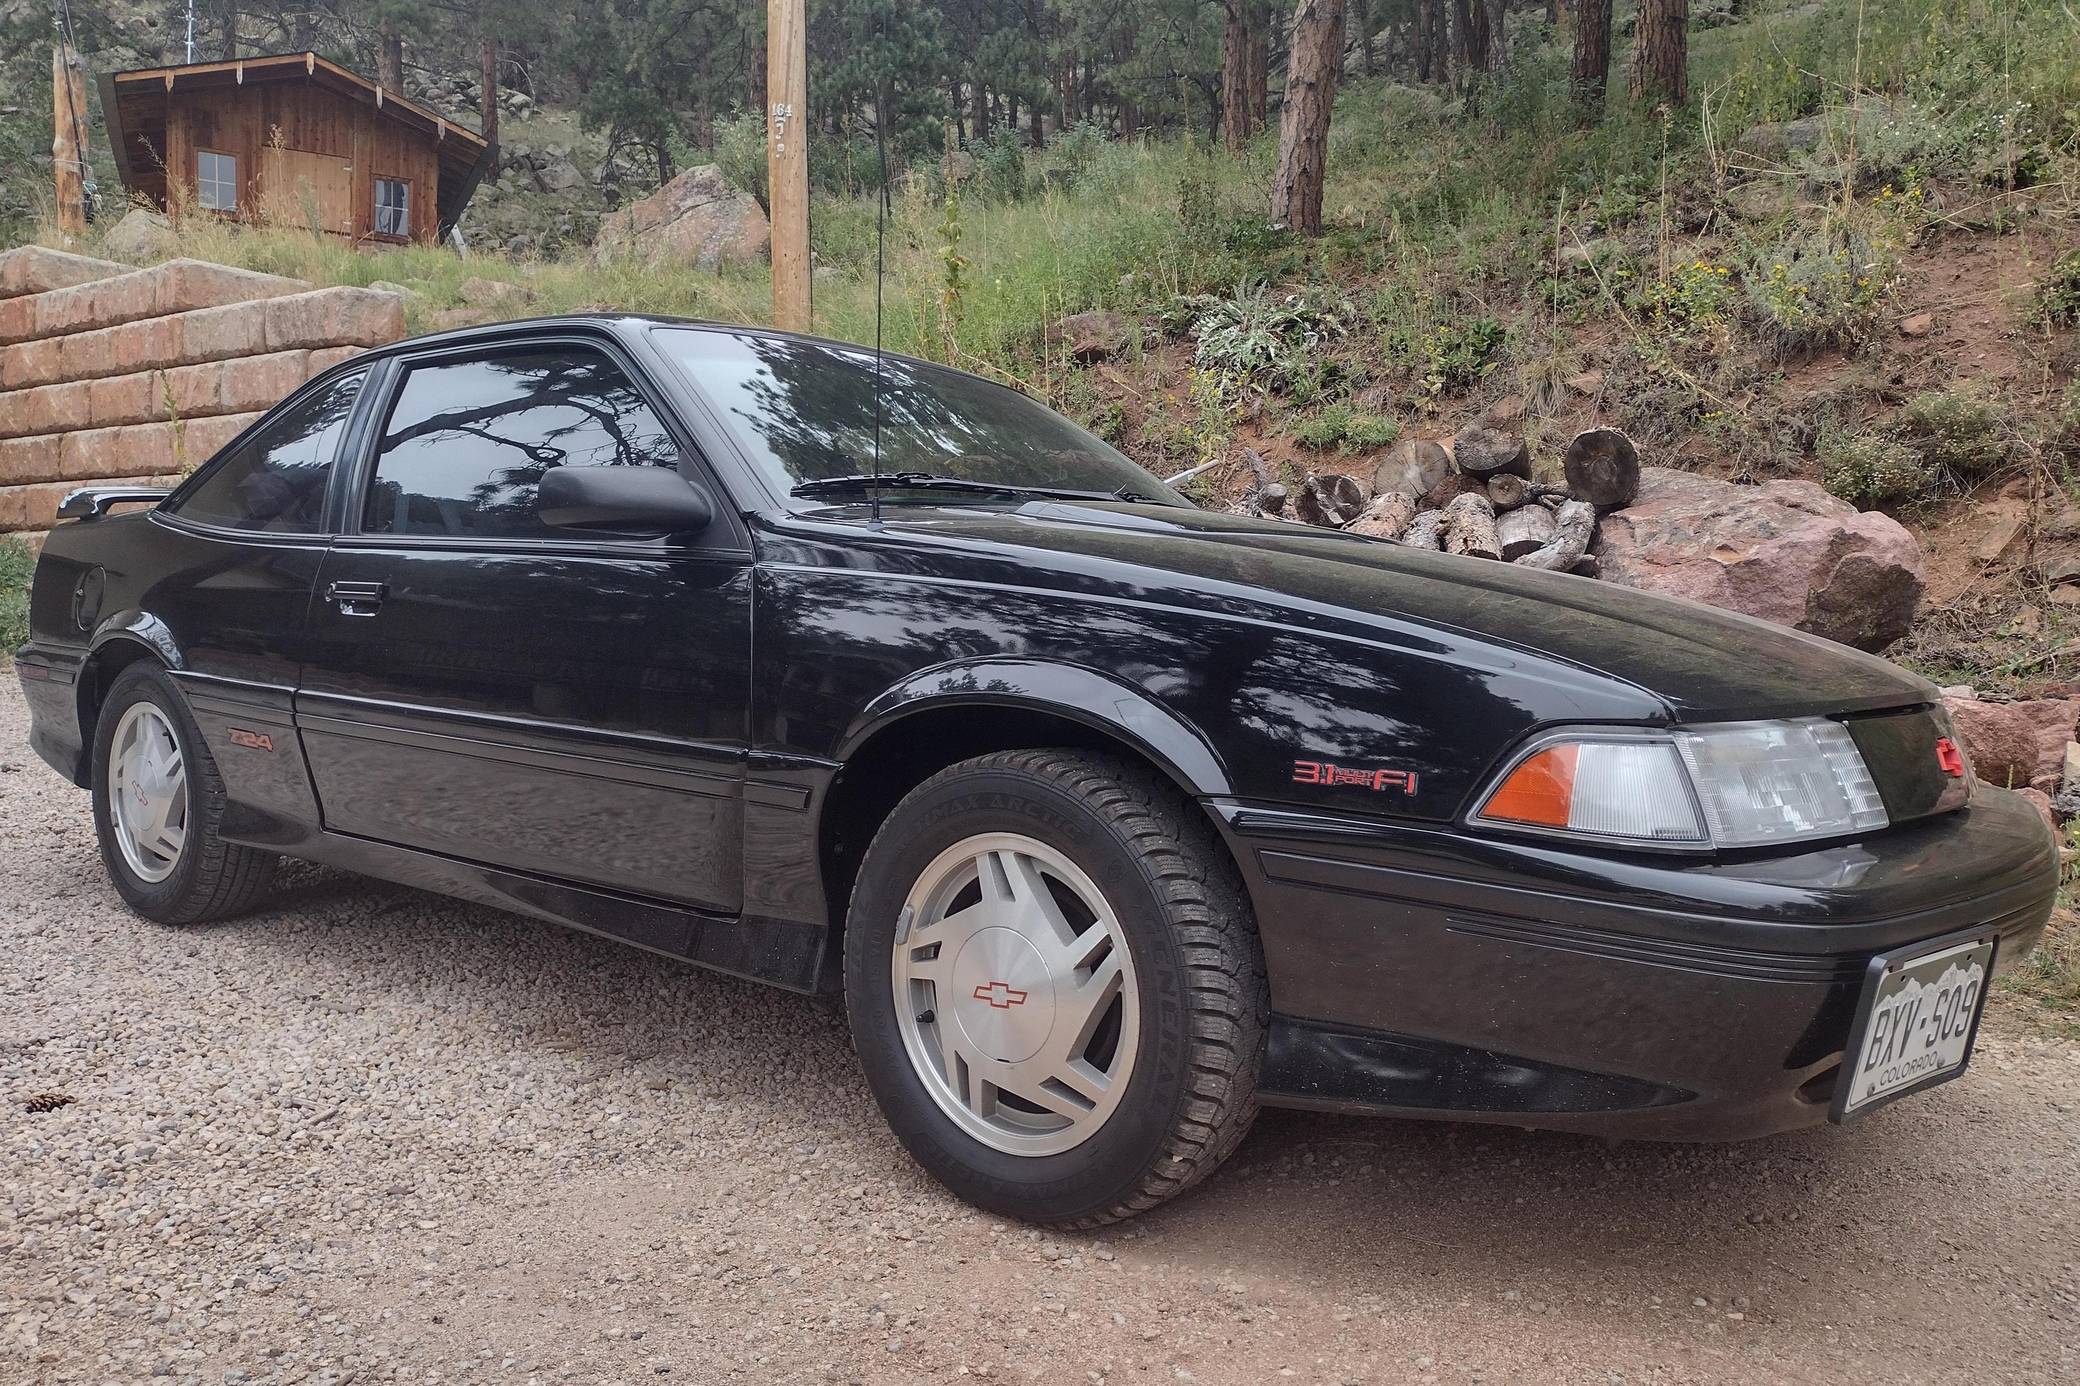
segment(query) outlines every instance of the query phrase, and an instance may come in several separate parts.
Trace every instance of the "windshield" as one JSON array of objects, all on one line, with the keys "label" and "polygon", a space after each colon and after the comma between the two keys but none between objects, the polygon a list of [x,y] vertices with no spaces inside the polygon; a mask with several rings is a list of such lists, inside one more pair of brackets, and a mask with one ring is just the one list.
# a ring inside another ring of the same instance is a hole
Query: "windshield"
[{"label": "windshield", "polygon": [[[881,472],[910,472],[1018,487],[1075,490],[1106,495],[1120,491],[1168,505],[1190,504],[1130,459],[1047,408],[1010,389],[954,371],[891,356],[882,365]],[[871,351],[713,330],[659,329],[655,338],[720,410],[734,438],[779,492],[788,493],[801,483],[870,472],[874,464],[875,370]],[[914,496],[934,504],[996,502],[987,492],[916,491]]]}]

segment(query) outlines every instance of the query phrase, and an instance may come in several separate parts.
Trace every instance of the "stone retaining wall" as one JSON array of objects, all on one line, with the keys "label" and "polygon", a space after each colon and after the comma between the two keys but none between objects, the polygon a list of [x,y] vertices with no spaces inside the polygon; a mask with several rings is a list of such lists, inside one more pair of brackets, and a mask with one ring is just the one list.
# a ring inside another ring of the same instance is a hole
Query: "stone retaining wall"
[{"label": "stone retaining wall", "polygon": [[140,269],[35,246],[0,253],[0,531],[39,541],[64,494],[83,485],[106,483],[172,484],[302,382],[348,356],[404,336],[403,298],[394,294],[355,288],[310,289],[300,281],[186,259]]}]

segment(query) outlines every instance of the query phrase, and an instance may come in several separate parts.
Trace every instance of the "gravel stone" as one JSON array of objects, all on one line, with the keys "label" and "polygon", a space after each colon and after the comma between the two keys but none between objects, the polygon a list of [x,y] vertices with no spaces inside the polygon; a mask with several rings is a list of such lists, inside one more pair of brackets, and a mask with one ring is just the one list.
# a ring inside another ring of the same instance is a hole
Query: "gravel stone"
[{"label": "gravel stone", "polygon": [[[297,865],[250,918],[183,931],[127,914],[102,874],[86,799],[25,752],[26,714],[9,670],[0,673],[0,798],[0,1383],[320,1383],[911,1383],[954,1379],[1257,1382],[1573,1383],[2071,1381],[2080,1371],[2080,1041],[2031,1031],[1998,993],[1965,1078],[1858,1122],[1729,1147],[1622,1144],[1493,1128],[1267,1112],[1230,1165],[1199,1192],[1100,1239],[1035,1233],[962,1206],[909,1163],[866,1094],[836,1003],[758,988],[549,926],[406,889]],[[1672,1313],[1692,1297],[1724,1305],[1720,1313]],[[33,1113],[39,1093],[72,1099]]]}]

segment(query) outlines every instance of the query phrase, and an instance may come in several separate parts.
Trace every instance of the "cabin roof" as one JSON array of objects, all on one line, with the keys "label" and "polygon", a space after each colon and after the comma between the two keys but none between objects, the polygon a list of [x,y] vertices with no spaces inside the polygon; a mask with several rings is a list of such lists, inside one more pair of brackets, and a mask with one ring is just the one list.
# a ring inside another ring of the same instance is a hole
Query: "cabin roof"
[{"label": "cabin roof", "polygon": [[443,225],[452,224],[487,168],[492,148],[480,133],[407,98],[381,89],[375,82],[309,51],[138,69],[100,76],[104,117],[119,174],[127,190],[138,191],[140,171],[134,166],[135,137],[156,128],[163,133],[167,100],[172,93],[234,88],[265,83],[299,83],[320,87],[369,107],[379,118],[398,123],[425,137],[435,147],[441,173],[440,217]]}]

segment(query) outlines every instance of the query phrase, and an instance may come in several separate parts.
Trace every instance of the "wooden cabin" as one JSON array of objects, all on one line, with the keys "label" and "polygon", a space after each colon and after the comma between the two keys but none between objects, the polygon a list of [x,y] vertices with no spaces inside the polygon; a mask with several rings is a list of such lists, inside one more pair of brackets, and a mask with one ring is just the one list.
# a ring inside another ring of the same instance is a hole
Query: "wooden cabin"
[{"label": "wooden cabin", "polygon": [[100,80],[103,110],[121,179],[126,189],[180,215],[209,215],[309,228],[362,245],[433,243],[455,225],[477,184],[494,167],[496,151],[482,136],[309,51],[103,74]]}]

